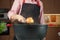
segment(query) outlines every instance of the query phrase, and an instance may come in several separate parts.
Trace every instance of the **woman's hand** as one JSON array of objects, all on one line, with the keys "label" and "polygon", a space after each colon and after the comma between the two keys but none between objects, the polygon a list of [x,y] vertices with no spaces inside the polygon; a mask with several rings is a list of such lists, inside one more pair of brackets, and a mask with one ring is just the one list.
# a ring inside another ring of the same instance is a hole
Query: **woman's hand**
[{"label": "woman's hand", "polygon": [[20,22],[25,23],[25,18],[21,15],[13,15],[11,16],[11,20],[12,22],[16,21]]},{"label": "woman's hand", "polygon": [[11,22],[13,22],[18,19],[15,17],[17,17],[16,14],[12,15],[10,18]]},{"label": "woman's hand", "polygon": [[20,22],[25,23],[25,18],[21,15],[17,15],[17,19],[19,23]]}]

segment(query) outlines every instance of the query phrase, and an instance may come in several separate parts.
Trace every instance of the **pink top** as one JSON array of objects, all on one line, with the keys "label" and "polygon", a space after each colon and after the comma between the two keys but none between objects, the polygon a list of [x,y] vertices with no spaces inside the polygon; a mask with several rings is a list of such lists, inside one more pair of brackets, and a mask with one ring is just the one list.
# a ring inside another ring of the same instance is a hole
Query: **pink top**
[{"label": "pink top", "polygon": [[[11,16],[11,15],[19,13],[18,14],[20,15],[22,7],[23,1],[25,0],[14,0],[14,2],[11,9],[8,13],[8,18],[12,17]],[[37,0],[37,2],[33,0],[26,0],[25,3],[38,4],[39,4],[40,8],[40,18],[41,16],[40,20],[41,18],[40,22],[41,24],[45,24],[45,22],[43,14],[43,3],[39,0]]]}]

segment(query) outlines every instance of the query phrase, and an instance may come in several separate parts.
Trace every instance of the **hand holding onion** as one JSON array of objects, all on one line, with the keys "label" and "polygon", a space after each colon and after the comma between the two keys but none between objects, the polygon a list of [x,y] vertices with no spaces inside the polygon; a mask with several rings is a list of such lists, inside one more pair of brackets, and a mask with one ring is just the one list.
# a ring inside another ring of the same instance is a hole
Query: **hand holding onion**
[{"label": "hand holding onion", "polygon": [[27,23],[31,24],[29,23],[34,23],[34,21],[32,17],[28,17],[26,20],[23,16],[19,15],[16,15],[19,16],[17,18],[19,22]]},{"label": "hand holding onion", "polygon": [[14,22],[16,19],[18,22],[27,23],[34,23],[34,21],[32,17],[28,17],[26,20],[22,15],[14,15],[12,16],[11,17],[12,21]]},{"label": "hand holding onion", "polygon": [[25,23],[26,22],[24,17],[21,15],[17,15],[17,19],[19,23],[20,22]]},{"label": "hand holding onion", "polygon": [[14,15],[12,16],[11,17],[11,21],[13,22],[18,21],[19,22],[23,22],[24,23],[25,22],[25,18],[21,15]]}]

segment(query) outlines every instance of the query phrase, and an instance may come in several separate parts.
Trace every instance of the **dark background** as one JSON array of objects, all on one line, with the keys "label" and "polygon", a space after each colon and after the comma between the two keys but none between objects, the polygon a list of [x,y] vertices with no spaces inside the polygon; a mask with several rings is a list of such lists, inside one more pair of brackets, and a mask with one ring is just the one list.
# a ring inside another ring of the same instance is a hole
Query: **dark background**
[{"label": "dark background", "polygon": [[[44,8],[44,12],[48,14],[52,14],[52,13],[56,14],[56,13],[60,14],[60,0],[42,0]],[[57,27],[51,27],[53,28],[49,27],[48,29],[46,37],[46,40],[60,40],[60,37],[58,36],[58,32],[60,32],[60,25],[57,25]],[[12,3],[13,5],[13,0],[0,0],[0,8],[7,9],[11,9]],[[11,34],[7,35],[5,35],[1,36],[0,34],[0,40],[13,40],[14,34],[13,28],[11,26],[9,32]]]},{"label": "dark background", "polygon": [[[60,14],[60,0],[42,0],[44,7],[44,12],[47,13],[55,13],[53,14],[58,13]],[[14,0],[0,0],[0,8],[5,8],[10,9]]]}]

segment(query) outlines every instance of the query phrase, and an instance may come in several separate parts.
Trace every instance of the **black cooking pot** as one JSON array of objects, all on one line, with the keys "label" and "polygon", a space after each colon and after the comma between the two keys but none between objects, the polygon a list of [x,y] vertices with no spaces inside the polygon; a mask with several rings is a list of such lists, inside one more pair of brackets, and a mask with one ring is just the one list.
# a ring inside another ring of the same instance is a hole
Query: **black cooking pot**
[{"label": "black cooking pot", "polygon": [[48,26],[46,25],[34,24],[14,24],[13,26],[16,38],[18,39],[16,40],[42,40],[46,35]]}]

